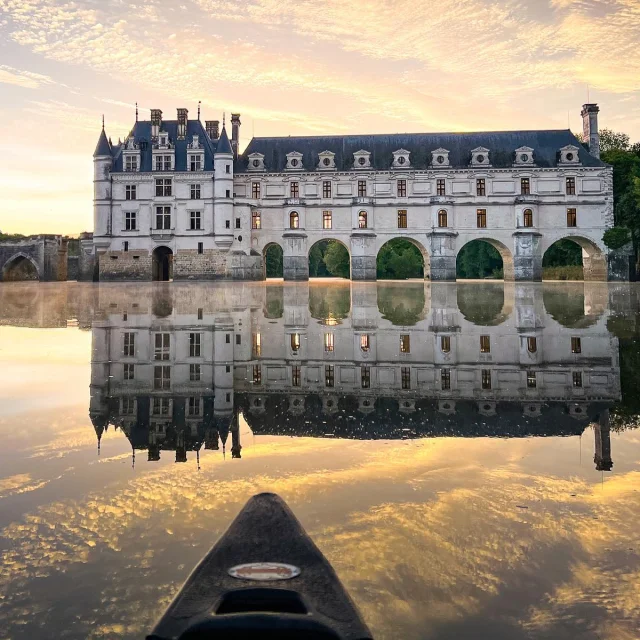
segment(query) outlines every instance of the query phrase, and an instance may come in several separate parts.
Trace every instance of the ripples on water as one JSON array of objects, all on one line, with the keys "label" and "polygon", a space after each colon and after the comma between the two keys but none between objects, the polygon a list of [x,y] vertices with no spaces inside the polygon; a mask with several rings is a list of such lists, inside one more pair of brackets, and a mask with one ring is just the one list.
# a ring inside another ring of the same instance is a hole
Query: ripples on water
[{"label": "ripples on water", "polygon": [[262,490],[276,491],[286,499],[336,569],[377,638],[631,639],[640,637],[639,488],[639,290],[638,286],[369,283],[259,283],[142,285],[14,284],[0,287],[0,638],[134,638],[143,636],[191,570],[251,495]]}]

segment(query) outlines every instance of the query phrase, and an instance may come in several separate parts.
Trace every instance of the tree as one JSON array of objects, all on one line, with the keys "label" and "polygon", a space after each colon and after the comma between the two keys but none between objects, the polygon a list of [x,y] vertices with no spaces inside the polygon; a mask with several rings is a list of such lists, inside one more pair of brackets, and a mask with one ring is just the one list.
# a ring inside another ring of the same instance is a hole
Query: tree
[{"label": "tree", "polygon": [[572,266],[582,266],[582,251],[580,246],[572,240],[563,239],[556,242],[546,251],[543,257],[543,267]]},{"label": "tree", "polygon": [[279,245],[273,244],[268,246],[265,255],[266,277],[269,278],[283,277],[283,250]]},{"label": "tree", "polygon": [[341,243],[332,240],[328,242],[326,250],[324,254],[324,263],[329,274],[337,277],[350,278],[350,259],[348,251]]},{"label": "tree", "polygon": [[604,128],[599,131],[600,143],[600,150],[601,154],[614,150],[629,150],[630,146],[630,136],[621,132],[617,132]]},{"label": "tree", "polygon": [[377,256],[377,275],[378,279],[397,279],[420,278],[424,278],[424,263],[422,255],[419,249],[413,244],[407,240],[400,238],[396,238],[384,244]]},{"label": "tree", "polygon": [[503,263],[502,258],[496,248],[486,242],[479,240],[474,240],[463,247],[459,252],[456,265],[457,277],[464,279],[494,277],[494,273],[501,276],[500,272],[503,268]]}]

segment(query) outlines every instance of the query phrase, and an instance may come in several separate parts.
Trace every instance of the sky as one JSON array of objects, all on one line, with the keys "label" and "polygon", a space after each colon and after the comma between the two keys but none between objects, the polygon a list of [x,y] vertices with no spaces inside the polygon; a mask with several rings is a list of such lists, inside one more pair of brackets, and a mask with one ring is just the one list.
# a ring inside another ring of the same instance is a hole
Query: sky
[{"label": "sky", "polygon": [[137,101],[141,119],[149,119],[149,108],[162,108],[165,119],[175,119],[176,108],[187,107],[191,118],[196,118],[198,100],[202,102],[202,119],[222,119],[222,113],[242,113],[241,149],[252,136],[566,128],[581,131],[580,108],[588,99],[601,105],[600,126],[628,133],[633,141],[640,140],[640,0],[438,0],[437,4],[429,0],[133,0],[0,0],[0,231],[14,233],[60,233],[74,235],[92,228],[92,157],[104,114],[107,133],[115,142],[132,128]]}]

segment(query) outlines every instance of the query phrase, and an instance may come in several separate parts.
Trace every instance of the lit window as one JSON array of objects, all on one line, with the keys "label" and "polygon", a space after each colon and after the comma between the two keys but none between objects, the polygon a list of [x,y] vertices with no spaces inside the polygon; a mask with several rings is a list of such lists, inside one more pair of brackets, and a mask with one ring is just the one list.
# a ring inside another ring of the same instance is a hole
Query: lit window
[{"label": "lit window", "polygon": [[290,213],[289,217],[290,229],[298,229],[299,227],[299,214],[294,211]]},{"label": "lit window", "polygon": [[527,350],[531,353],[536,353],[537,351],[537,341],[536,337],[528,337],[527,340]]},{"label": "lit window", "polygon": [[579,337],[571,337],[571,350],[573,354],[580,354],[581,352],[581,338]]},{"label": "lit window", "polygon": [[137,186],[135,185],[126,185],[125,190],[125,199],[128,200],[136,200],[137,196]]},{"label": "lit window", "polygon": [[407,390],[411,388],[411,384],[410,367],[401,367],[401,382],[403,390]]},{"label": "lit window", "polygon": [[491,371],[487,369],[483,369],[482,372],[482,389],[487,390],[491,389],[492,387],[491,376]]},{"label": "lit window", "polygon": [[259,199],[260,197],[260,183],[258,182],[253,182],[252,185],[252,198],[255,199]]},{"label": "lit window", "polygon": [[334,350],[334,334],[332,333],[325,333],[324,336],[324,348],[325,352],[333,352]]},{"label": "lit window", "polygon": [[290,185],[290,197],[293,198],[298,198],[299,196],[299,184],[296,180],[296,182],[291,182]]},{"label": "lit window", "polygon": [[135,333],[128,332],[124,333],[123,355],[126,356],[131,357],[135,355]]},{"label": "lit window", "polygon": [[190,211],[190,230],[201,230],[201,211]]},{"label": "lit window", "polygon": [[252,338],[252,358],[256,358],[261,356],[261,335],[258,331],[258,333],[253,333]]},{"label": "lit window", "polygon": [[581,388],[582,386],[582,372],[573,372],[572,375],[573,387],[576,388]]},{"label": "lit window", "polygon": [[448,218],[447,211],[441,209],[438,213],[438,225],[440,228],[444,228],[448,226]]},{"label": "lit window", "polygon": [[330,211],[325,211],[327,210],[323,211],[323,229],[331,229],[332,227],[332,212]]},{"label": "lit window", "polygon": [[397,181],[397,196],[400,197],[406,197],[407,193],[407,181],[404,179],[402,179]]},{"label": "lit window", "polygon": [[197,184],[191,184],[190,187],[190,198],[193,199],[200,199],[201,197],[201,185]]},{"label": "lit window", "polygon": [[487,216],[486,209],[477,209],[477,227],[480,228],[486,228],[487,224]]},{"label": "lit window", "polygon": [[258,211],[253,211],[252,214],[252,229],[256,230],[261,229],[261,213]]},{"label": "lit window", "polygon": [[189,374],[191,382],[199,382],[201,379],[201,364],[189,364]]},{"label": "lit window", "polygon": [[361,366],[361,386],[364,390],[370,388],[370,366]]},{"label": "lit window", "polygon": [[569,195],[575,195],[576,193],[576,182],[575,177],[570,177],[566,178],[566,194]]},{"label": "lit window", "polygon": [[325,387],[334,387],[334,365],[325,365]]},{"label": "lit window", "polygon": [[300,365],[293,365],[292,368],[292,386],[297,387],[301,386],[301,369]]},{"label": "lit window", "polygon": [[533,225],[533,211],[530,209],[525,209],[523,213],[523,221],[524,227],[532,227]]},{"label": "lit window", "polygon": [[201,357],[201,333],[189,333],[189,357]]},{"label": "lit window", "polygon": [[362,229],[366,229],[367,227],[367,212],[363,211],[360,211],[358,215],[358,228]]},{"label": "lit window", "polygon": [[490,336],[486,335],[482,335],[481,337],[480,335],[480,352],[483,353],[490,353],[491,349],[490,344]]},{"label": "lit window", "polygon": [[398,228],[401,229],[406,229],[407,227],[407,211],[405,210],[398,210],[397,214],[398,222]]},{"label": "lit window", "polygon": [[530,388],[536,388],[537,384],[536,376],[536,372],[532,371],[527,371],[527,387]]},{"label": "lit window", "polygon": [[262,382],[262,375],[261,366],[259,365],[254,365],[253,368],[253,377],[252,375],[253,384],[260,385]]},{"label": "lit window", "polygon": [[450,369],[441,369],[441,390],[450,390],[451,386]]},{"label": "lit window", "polygon": [[362,334],[360,337],[360,349],[364,352],[368,352],[370,349],[370,336],[367,334]]},{"label": "lit window", "polygon": [[123,367],[123,377],[125,381],[134,379],[134,375],[135,373],[133,364],[124,364]]},{"label": "lit window", "polygon": [[576,227],[577,225],[577,210],[574,208],[568,208],[567,211],[567,227]]},{"label": "lit window", "polygon": [[332,194],[331,181],[323,181],[323,198],[330,198]]},{"label": "lit window", "polygon": [[445,179],[437,179],[436,184],[436,192],[438,196],[442,196],[446,195],[446,184]]},{"label": "lit window", "polygon": [[485,179],[477,179],[476,182],[476,192],[478,196],[485,196],[486,194],[486,183]]},{"label": "lit window", "polygon": [[300,348],[301,344],[300,334],[298,333],[293,333],[290,337],[290,342],[291,350],[294,352],[298,352]]},{"label": "lit window", "polygon": [[524,195],[530,195],[530,179],[528,178],[521,178],[521,194]]},{"label": "lit window", "polygon": [[130,231],[136,230],[137,226],[137,212],[125,212],[125,230]]},{"label": "lit window", "polygon": [[155,360],[170,360],[170,343],[171,335],[168,333],[156,333],[154,338],[155,342],[154,357]]},{"label": "lit window", "polygon": [[359,180],[358,183],[358,197],[366,197],[367,193],[367,184],[365,180]]},{"label": "lit window", "polygon": [[441,336],[440,340],[440,344],[441,350],[444,353],[449,353],[451,348],[450,341],[450,336]]},{"label": "lit window", "polygon": [[410,335],[408,334],[401,334],[400,337],[400,353],[410,353]]},{"label": "lit window", "polygon": [[170,374],[170,366],[163,365],[159,366],[154,366],[154,390],[169,390],[171,381]]},{"label": "lit window", "polygon": [[171,230],[171,206],[156,206],[156,230]]}]

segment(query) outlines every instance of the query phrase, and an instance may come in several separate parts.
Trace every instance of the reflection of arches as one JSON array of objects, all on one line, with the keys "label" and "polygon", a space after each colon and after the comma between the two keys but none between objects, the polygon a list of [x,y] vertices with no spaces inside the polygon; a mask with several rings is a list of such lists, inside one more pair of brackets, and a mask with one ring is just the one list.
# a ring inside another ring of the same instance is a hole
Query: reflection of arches
[{"label": "reflection of arches", "polygon": [[426,304],[425,287],[424,283],[380,283],[377,287],[377,306],[382,317],[397,326],[412,326],[426,317],[425,308]]},{"label": "reflection of arches", "polygon": [[351,290],[347,283],[343,284],[336,283],[329,286],[319,284],[309,288],[309,311],[312,318],[320,320],[322,324],[329,326],[340,324],[342,320],[348,316],[351,308]]},{"label": "reflection of arches", "polygon": [[284,290],[282,286],[274,285],[268,285],[265,290],[265,300],[263,308],[263,313],[266,319],[278,319],[283,316],[284,308]]},{"label": "reflection of arches", "polygon": [[470,283],[457,285],[457,306],[465,319],[475,325],[482,326],[497,326],[507,320],[512,311],[512,306],[505,301],[505,286],[500,283],[483,282],[485,283]]},{"label": "reflection of arches", "polygon": [[591,309],[586,300],[584,284],[578,282],[574,283],[546,285],[543,289],[543,303],[547,313],[557,322],[561,325],[568,328],[585,328],[595,325],[602,314],[604,309],[596,309],[594,313],[589,313]]},{"label": "reflection of arches", "polygon": [[22,281],[39,280],[39,270],[37,264],[33,258],[21,252],[11,257],[5,264],[2,270],[2,281]]},{"label": "reflection of arches", "polygon": [[159,318],[165,318],[170,316],[173,311],[173,297],[171,288],[161,287],[158,289],[154,289],[152,300],[152,314]]},{"label": "reflection of arches", "polygon": [[456,268],[458,274],[461,265],[458,262],[462,250],[473,245],[473,243],[479,242],[483,242],[488,244],[496,250],[502,260],[503,279],[506,281],[515,281],[515,276],[513,254],[506,245],[496,240],[489,238],[476,238],[467,242],[460,248],[456,257]]},{"label": "reflection of arches", "polygon": [[172,279],[173,275],[173,253],[171,249],[165,246],[160,246],[155,248],[152,254],[152,279],[155,281],[168,281]]},{"label": "reflection of arches", "polygon": [[569,235],[554,242],[546,249],[543,255],[543,266],[558,266],[549,263],[550,254],[547,253],[554,247],[558,247],[558,242],[565,241],[569,241],[576,244],[581,250],[582,257],[583,277],[584,281],[607,281],[607,263],[606,256],[602,250],[590,239],[580,236]]},{"label": "reflection of arches", "polygon": [[264,278],[279,278],[283,277],[283,250],[281,246],[274,242],[266,244],[263,250],[263,268]]},{"label": "reflection of arches", "polygon": [[310,247],[308,257],[309,277],[337,277],[350,278],[351,270],[351,257],[349,248],[343,241],[332,238],[318,240]]},{"label": "reflection of arches", "polygon": [[[401,236],[385,242],[378,251],[376,258],[377,279],[396,279],[419,278],[430,279],[430,257],[425,247],[419,242],[411,237]],[[393,249],[393,252],[382,252],[385,247]],[[417,264],[413,257],[418,258],[421,264]]]}]

